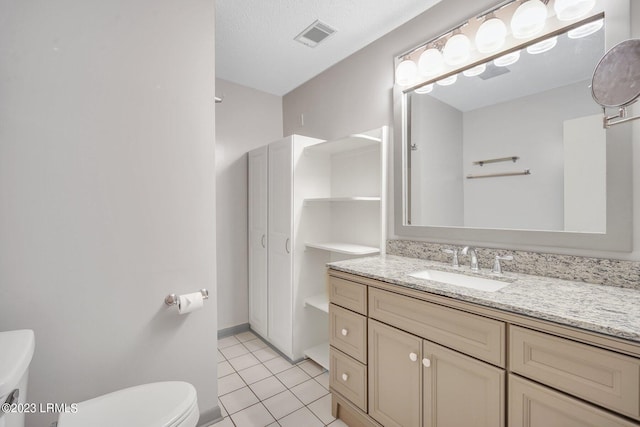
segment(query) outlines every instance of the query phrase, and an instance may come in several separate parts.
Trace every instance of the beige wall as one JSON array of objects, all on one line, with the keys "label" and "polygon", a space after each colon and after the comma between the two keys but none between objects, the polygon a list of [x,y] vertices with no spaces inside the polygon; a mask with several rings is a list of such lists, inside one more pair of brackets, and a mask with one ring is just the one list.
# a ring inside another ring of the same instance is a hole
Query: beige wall
[{"label": "beige wall", "polygon": [[[329,139],[385,125],[393,125],[393,57],[451,28],[467,17],[494,4],[496,0],[484,0],[473,3],[475,10],[469,10],[470,2],[462,0],[444,0],[431,9],[327,70],[284,96],[283,101],[284,134],[297,133],[314,137]],[[629,124],[634,127],[634,200],[635,213],[640,211],[640,123]],[[640,260],[640,225],[628,231],[633,234],[635,251],[631,253],[580,251],[575,252],[584,255],[625,259]],[[632,30],[635,37],[640,36],[640,4],[632,1]],[[390,203],[389,222],[389,236],[394,237],[393,225],[394,220],[392,203]],[[573,253],[570,249],[545,248],[552,252]],[[300,114],[304,114],[304,126],[300,120]],[[390,177],[394,176],[391,168]]]},{"label": "beige wall", "polygon": [[[210,419],[217,411],[217,340],[215,216],[214,2],[201,0],[110,0],[7,0],[0,2],[0,187],[0,331],[27,328],[35,330],[36,346],[29,379],[28,402],[43,403],[77,402],[128,386],[162,380],[187,380],[197,387],[200,410]],[[211,298],[200,311],[181,316],[163,304],[166,294],[193,292],[208,287]],[[47,426],[58,417],[54,414],[28,415],[27,427]]]},{"label": "beige wall", "polygon": [[247,204],[247,152],[282,137],[282,98],[217,78],[216,83],[216,93],[224,98],[223,102],[216,105],[216,144],[217,228],[218,330],[248,323]]}]

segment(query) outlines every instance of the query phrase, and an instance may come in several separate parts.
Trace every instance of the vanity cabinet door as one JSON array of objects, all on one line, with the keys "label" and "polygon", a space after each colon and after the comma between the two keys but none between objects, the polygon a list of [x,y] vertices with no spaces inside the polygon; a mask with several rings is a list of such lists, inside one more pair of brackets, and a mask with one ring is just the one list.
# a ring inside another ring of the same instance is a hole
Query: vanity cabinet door
[{"label": "vanity cabinet door", "polygon": [[368,366],[369,374],[369,415],[377,421],[386,427],[419,427],[421,423],[422,381],[422,339],[376,321],[369,319],[368,328],[369,362]]},{"label": "vanity cabinet door", "polygon": [[423,427],[501,427],[505,425],[505,408],[504,404],[505,390],[505,371],[457,352],[424,340],[422,365],[424,386]]}]

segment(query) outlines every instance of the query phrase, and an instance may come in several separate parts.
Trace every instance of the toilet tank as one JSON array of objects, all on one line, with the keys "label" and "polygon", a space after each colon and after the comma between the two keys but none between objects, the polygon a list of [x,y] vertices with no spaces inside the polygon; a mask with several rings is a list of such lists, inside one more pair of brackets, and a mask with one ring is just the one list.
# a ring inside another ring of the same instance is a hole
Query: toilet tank
[{"label": "toilet tank", "polygon": [[[16,396],[17,389],[17,398],[14,403],[26,403],[27,387],[29,367],[34,352],[35,344],[34,334],[32,330],[16,330],[12,331],[0,332],[0,404],[7,402],[8,398]],[[24,412],[4,412],[0,411],[0,427],[24,427]]]}]

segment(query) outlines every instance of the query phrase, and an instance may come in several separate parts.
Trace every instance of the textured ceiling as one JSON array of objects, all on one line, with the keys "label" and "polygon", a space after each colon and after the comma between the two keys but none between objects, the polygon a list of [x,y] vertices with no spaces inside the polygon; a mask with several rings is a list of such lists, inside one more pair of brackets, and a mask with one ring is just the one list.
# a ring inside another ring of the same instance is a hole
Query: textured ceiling
[{"label": "textured ceiling", "polygon": [[[426,10],[442,0],[216,0],[216,77],[277,95],[284,95],[328,68]],[[297,35],[317,19],[338,30],[335,34],[316,47],[311,48],[293,40]]]}]

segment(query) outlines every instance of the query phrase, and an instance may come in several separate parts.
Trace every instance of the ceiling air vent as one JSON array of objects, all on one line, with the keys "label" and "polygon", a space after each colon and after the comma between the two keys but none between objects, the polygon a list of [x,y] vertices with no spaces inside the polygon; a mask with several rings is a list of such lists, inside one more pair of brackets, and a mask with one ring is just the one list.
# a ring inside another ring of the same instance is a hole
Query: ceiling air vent
[{"label": "ceiling air vent", "polygon": [[318,20],[313,23],[293,39],[307,46],[311,47],[315,47],[321,42],[325,40],[337,31],[326,24]]}]

